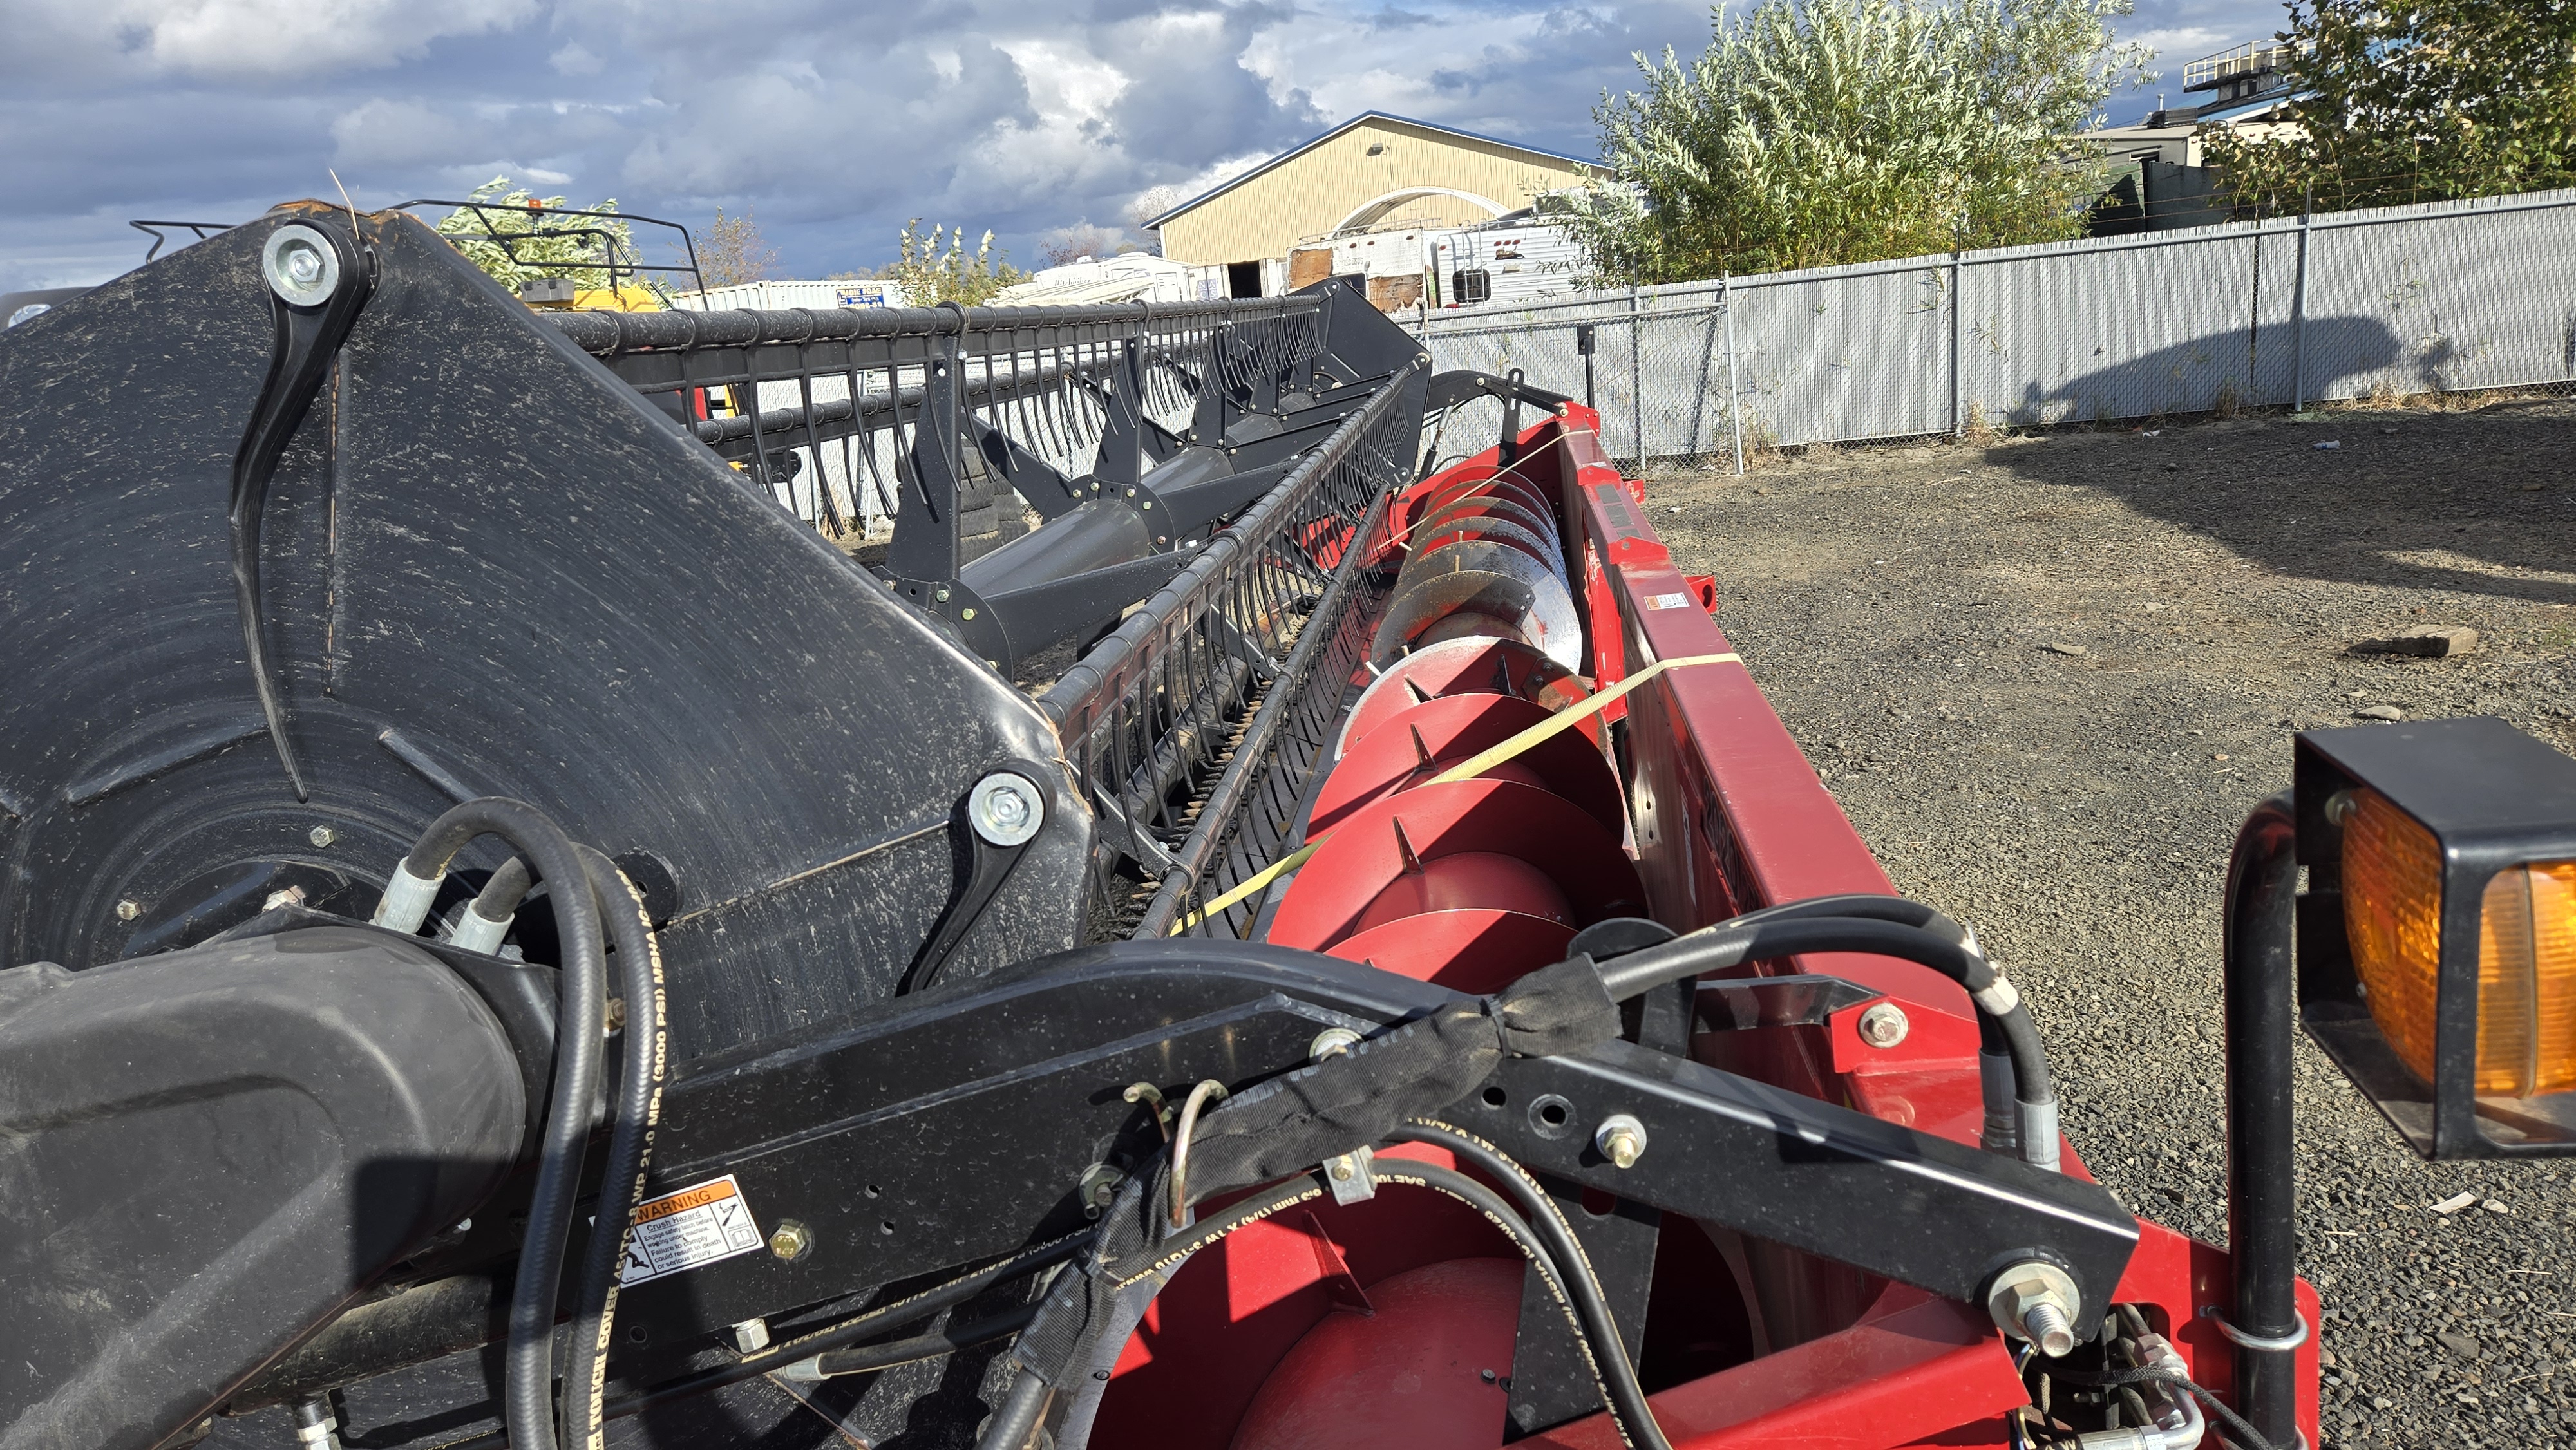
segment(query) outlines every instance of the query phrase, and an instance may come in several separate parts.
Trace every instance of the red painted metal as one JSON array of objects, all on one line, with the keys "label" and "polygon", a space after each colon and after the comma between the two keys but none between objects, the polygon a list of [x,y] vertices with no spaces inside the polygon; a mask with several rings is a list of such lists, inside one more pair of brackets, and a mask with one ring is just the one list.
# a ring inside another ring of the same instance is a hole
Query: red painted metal
[{"label": "red painted metal", "polygon": [[[1151,1447],[1155,1450],[1226,1450],[1268,1377],[1309,1330],[1335,1311],[1334,1271],[1325,1267],[1316,1240],[1325,1239],[1353,1282],[1373,1298],[1379,1285],[1410,1270],[1453,1259],[1512,1257],[1515,1248],[1482,1214],[1454,1200],[1419,1189],[1389,1185],[1368,1201],[1347,1205],[1319,1201],[1307,1211],[1251,1224],[1195,1255],[1154,1300],[1116,1365],[1094,1429],[1093,1443],[1103,1447]],[[1380,1155],[1457,1166],[1451,1154],[1406,1144]]]},{"label": "red painted metal", "polygon": [[[1591,685],[1529,646],[1513,641],[1464,639],[1420,648],[1384,669],[1355,702],[1333,752],[1337,760],[1385,721],[1424,699],[1457,694],[1505,694],[1530,699],[1554,711],[1579,702],[1591,692]],[[1597,718],[1577,727],[1598,746],[1601,736]]]},{"label": "red painted metal", "polygon": [[[1530,867],[1530,876],[1561,893],[1564,908],[1521,900],[1460,899],[1455,905],[1529,909],[1540,916],[1565,912],[1577,926],[1644,910],[1644,893],[1618,841],[1573,803],[1540,789],[1514,781],[1478,779],[1422,787],[1372,804],[1348,816],[1298,872],[1271,922],[1269,941],[1320,950],[1391,917],[1372,913],[1372,903],[1392,888],[1422,901],[1418,909],[1443,909],[1448,905],[1427,882],[1423,870],[1435,862],[1467,855],[1504,857]],[[1489,863],[1478,863],[1473,880],[1498,891],[1509,889]]]},{"label": "red painted metal", "polygon": [[[1406,738],[1371,739],[1426,699],[1484,692],[1561,708],[1595,683],[1545,668],[1526,647],[1458,639],[1417,651],[1391,668],[1357,703],[1335,754],[1369,775],[1335,791],[1340,827],[1299,873],[1276,917],[1271,940],[1316,945],[1477,992],[1502,984],[1563,924],[1505,910],[1432,910],[1357,931],[1403,868],[1390,823],[1401,816],[1419,860],[1505,852],[1563,884],[1577,852],[1530,844],[1526,816],[1539,800],[1591,834],[1584,850],[1634,868],[1637,907],[1678,930],[1806,895],[1893,889],[1740,663],[1667,671],[1602,716],[1627,721],[1620,744],[1634,858],[1591,815],[1521,779],[1402,790],[1422,762]],[[1470,1387],[1449,1422],[1378,1438],[1370,1423],[1408,1408],[1385,1378],[1390,1366],[1457,1363],[1435,1347],[1496,1333],[1513,1318],[1456,1298],[1434,1323],[1401,1332],[1386,1310],[1405,1271],[1506,1253],[1490,1226],[1446,1199],[1385,1189],[1370,1204],[1323,1209],[1304,1224],[1260,1224],[1201,1254],[1161,1297],[1120,1363],[1095,1442],[1212,1450],[1232,1444],[1496,1445],[1501,1434]],[[1679,1448],[2006,1446],[2005,1413],[2026,1398],[2000,1338],[1979,1310],[1712,1228],[1694,1260],[1686,1221],[1668,1220],[1642,1362],[1659,1424]],[[1409,528],[1545,508],[1575,582],[1586,628],[1584,664],[1604,686],[1653,661],[1731,651],[1712,618],[1724,580],[1680,574],[1639,508],[1644,493],[1601,456],[1591,411],[1574,405],[1525,432],[1510,470],[1491,452],[1409,489],[1396,514]],[[1691,1048],[1701,1060],[1959,1141],[1973,1141],[1981,1120],[1972,1011],[1955,983],[1924,968],[1872,956],[1834,955],[1747,966],[1739,975],[1808,970],[1845,977],[1904,1005],[1912,1029],[1894,1049],[1862,1042],[1851,1007],[1822,1025],[1701,1034]],[[2226,1254],[2148,1222],[2117,1293],[2169,1336],[2200,1382],[2226,1393],[2232,1356],[2211,1318],[2232,1296]],[[1527,878],[1480,864],[1417,875],[1408,902],[1527,889]],[[1621,1442],[1598,1414],[1523,1443],[1610,1450]],[[2317,1338],[2299,1352],[2300,1428],[2317,1444]],[[1563,889],[1576,918],[1615,891]],[[1361,1290],[1381,1311],[1372,1320],[1332,1309]],[[2300,1313],[2317,1328],[2317,1298],[2301,1283]]]},{"label": "red painted metal", "polygon": [[1334,1314],[1319,1322],[1289,1351],[1260,1390],[1233,1441],[1234,1450],[1491,1450],[1502,1438],[1525,1261],[1477,1257],[1445,1260],[1384,1280],[1373,1291],[1374,1315]]},{"label": "red painted metal", "polygon": [[[1441,696],[1397,711],[1383,728],[1357,743],[1336,763],[1317,794],[1308,825],[1309,838],[1322,835],[1353,810],[1388,795],[1409,789],[1549,718],[1549,709],[1516,696],[1480,695]],[[1625,828],[1622,796],[1616,773],[1599,749],[1578,731],[1566,730],[1486,773],[1488,778],[1519,779],[1571,800],[1615,834]]]},{"label": "red painted metal", "polygon": [[1506,909],[1452,909],[1419,913],[1359,932],[1326,949],[1329,954],[1476,995],[1498,991],[1529,972],[1565,959],[1576,930],[1567,922]]}]

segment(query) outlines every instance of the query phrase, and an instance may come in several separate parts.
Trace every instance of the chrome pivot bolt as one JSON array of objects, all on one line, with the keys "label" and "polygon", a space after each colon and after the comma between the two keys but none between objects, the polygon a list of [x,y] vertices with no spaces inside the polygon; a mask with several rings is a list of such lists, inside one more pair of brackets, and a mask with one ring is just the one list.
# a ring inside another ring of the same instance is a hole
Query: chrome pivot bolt
[{"label": "chrome pivot bolt", "polygon": [[981,779],[970,792],[968,813],[972,827],[979,836],[992,845],[1006,847],[1021,845],[1035,836],[1044,820],[1044,801],[1038,785],[1017,773],[999,770]]},{"label": "chrome pivot bolt", "polygon": [[341,265],[338,252],[326,236],[311,226],[290,222],[271,233],[263,248],[262,267],[265,280],[279,299],[296,307],[316,307],[330,300],[341,282]]}]

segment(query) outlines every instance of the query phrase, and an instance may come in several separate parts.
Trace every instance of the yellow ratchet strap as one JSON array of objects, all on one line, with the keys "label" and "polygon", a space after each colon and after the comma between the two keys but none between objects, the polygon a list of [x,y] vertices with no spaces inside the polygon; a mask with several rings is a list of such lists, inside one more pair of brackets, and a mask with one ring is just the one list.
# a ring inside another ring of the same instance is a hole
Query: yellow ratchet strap
[{"label": "yellow ratchet strap", "polygon": [[[1597,713],[1634,690],[1671,669],[1725,663],[1742,663],[1738,654],[1729,652],[1661,660],[1516,734],[1435,777],[1425,785],[1445,784],[1473,778],[1523,753]],[[1304,845],[1175,923],[1168,934],[1177,935],[1257,894],[1280,877],[1301,867],[1332,834]]]}]

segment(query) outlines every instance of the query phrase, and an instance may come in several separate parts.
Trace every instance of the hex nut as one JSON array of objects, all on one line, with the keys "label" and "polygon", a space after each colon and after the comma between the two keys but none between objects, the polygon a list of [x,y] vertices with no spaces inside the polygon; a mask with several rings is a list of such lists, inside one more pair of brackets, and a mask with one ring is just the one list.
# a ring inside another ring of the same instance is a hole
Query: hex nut
[{"label": "hex nut", "polygon": [[316,848],[327,848],[337,840],[336,832],[330,826],[316,825],[308,833],[308,841]]},{"label": "hex nut", "polygon": [[767,1241],[769,1249],[776,1258],[792,1262],[805,1257],[813,1248],[813,1240],[809,1230],[801,1222],[793,1220],[781,1220]]},{"label": "hex nut", "polygon": [[140,901],[130,898],[119,900],[115,908],[115,914],[122,921],[133,921],[139,916],[141,909]]},{"label": "hex nut", "polygon": [[2049,1357],[2058,1357],[2072,1348],[2075,1341],[2071,1328],[2082,1308],[2080,1290],[2062,1267],[2039,1260],[2029,1260],[2008,1267],[1997,1275],[1987,1294],[1990,1317],[2008,1336],[2037,1344]]},{"label": "hex nut", "polygon": [[1880,1001],[1861,1013],[1856,1024],[1858,1035],[1868,1045],[1881,1049],[1892,1048],[1902,1043],[1910,1032],[1910,1021],[1902,1008],[1890,1001]]},{"label": "hex nut", "polygon": [[1632,1166],[1643,1156],[1648,1144],[1646,1129],[1633,1115],[1621,1113],[1608,1116],[1597,1126],[1594,1136],[1594,1147],[1616,1167],[1623,1170]]},{"label": "hex nut", "polygon": [[1115,1199],[1126,1180],[1127,1174],[1107,1164],[1094,1164],[1084,1172],[1078,1186],[1077,1195],[1087,1219],[1098,1219]]}]

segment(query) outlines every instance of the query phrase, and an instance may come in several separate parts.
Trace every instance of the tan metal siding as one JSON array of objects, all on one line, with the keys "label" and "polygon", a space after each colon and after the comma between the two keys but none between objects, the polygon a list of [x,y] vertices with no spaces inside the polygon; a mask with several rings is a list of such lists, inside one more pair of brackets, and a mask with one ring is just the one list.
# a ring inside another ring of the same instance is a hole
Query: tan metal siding
[{"label": "tan metal siding", "polygon": [[[1506,146],[1373,117],[1167,221],[1161,230],[1164,256],[1187,263],[1206,264],[1285,256],[1296,243],[1328,233],[1355,210],[1388,193],[1414,187],[1433,187],[1480,196],[1511,212],[1527,205],[1537,192],[1567,187],[1579,180],[1580,167]],[[1456,226],[1488,219],[1494,213],[1459,197],[1433,196],[1403,204],[1386,221]],[[1370,145],[1385,145],[1384,154],[1368,156]]]}]

